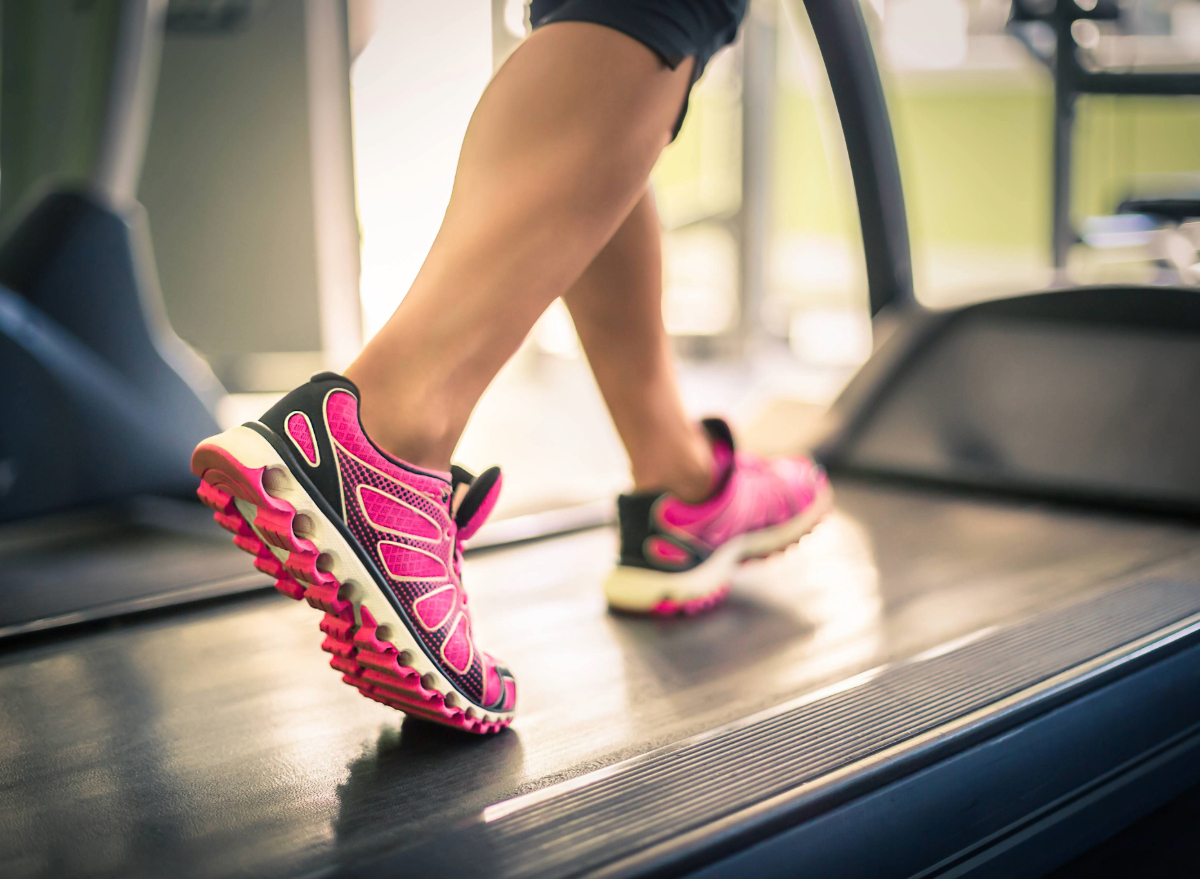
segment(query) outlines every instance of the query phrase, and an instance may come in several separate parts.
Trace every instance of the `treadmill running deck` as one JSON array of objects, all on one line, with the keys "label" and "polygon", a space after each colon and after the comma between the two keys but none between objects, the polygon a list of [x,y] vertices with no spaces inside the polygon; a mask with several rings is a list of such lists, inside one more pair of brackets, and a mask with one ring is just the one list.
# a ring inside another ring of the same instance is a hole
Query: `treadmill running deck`
[{"label": "treadmill running deck", "polygon": [[1200,569],[1195,529],[1184,524],[1055,509],[1034,503],[969,500],[948,494],[838,482],[838,511],[789,554],[745,567],[726,608],[696,619],[653,620],[612,615],[605,610],[599,586],[615,551],[615,535],[609,528],[473,556],[465,567],[481,644],[506,660],[520,679],[519,715],[511,731],[480,740],[414,722],[358,696],[327,668],[312,615],[274,593],[128,623],[120,628],[6,642],[0,660],[0,861],[7,876],[292,875],[355,864],[430,839],[491,805],[668,745],[886,663],[952,648],[1034,615],[1130,585],[1130,576],[1169,564],[1188,576],[1177,617],[1200,610]]}]

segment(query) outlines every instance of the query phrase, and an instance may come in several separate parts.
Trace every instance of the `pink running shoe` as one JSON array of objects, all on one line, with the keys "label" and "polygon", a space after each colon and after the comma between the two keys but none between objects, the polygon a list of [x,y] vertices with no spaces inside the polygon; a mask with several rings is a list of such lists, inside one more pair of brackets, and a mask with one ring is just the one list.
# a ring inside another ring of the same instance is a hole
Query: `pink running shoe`
[{"label": "pink running shoe", "polygon": [[475,478],[457,466],[452,473],[428,472],[385,454],[366,437],[358,417],[358,391],[350,381],[334,373],[323,373],[287,395],[259,419],[204,440],[193,453],[191,468],[202,480],[198,493],[240,548],[253,555],[256,568],[276,578],[276,589],[321,611],[322,649],[333,655],[329,664],[363,695],[414,716],[475,733],[494,733],[511,723],[516,699],[515,680],[509,671],[476,646],[461,577],[462,544],[474,534],[495,505],[502,483],[496,467]]},{"label": "pink running shoe", "polygon": [[822,469],[805,457],[780,457],[768,459],[735,450],[731,430],[722,419],[708,419],[702,422],[712,444],[718,477],[712,498],[699,504],[686,504],[668,493],[635,493],[618,498],[621,550],[619,563],[604,583],[609,606],[620,610],[665,615],[696,613],[719,604],[729,592],[731,576],[739,563],[782,551],[808,533],[832,507],[833,492]]}]

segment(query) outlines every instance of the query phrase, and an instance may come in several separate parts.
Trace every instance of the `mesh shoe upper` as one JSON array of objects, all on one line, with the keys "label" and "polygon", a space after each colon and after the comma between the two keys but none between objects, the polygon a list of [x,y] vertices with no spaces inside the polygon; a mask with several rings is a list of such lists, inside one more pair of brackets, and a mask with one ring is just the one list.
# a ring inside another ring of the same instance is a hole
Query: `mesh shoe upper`
[{"label": "mesh shoe upper", "polygon": [[461,542],[475,532],[493,506],[502,482],[495,468],[478,481],[459,467],[452,475],[412,467],[377,448],[364,433],[359,420],[357,388],[341,376],[323,372],[284,398],[252,426],[269,439],[300,478],[326,503],[326,513],[348,538],[428,655],[458,689],[482,707],[498,711],[512,710],[516,688],[511,674],[476,646],[461,573]]},{"label": "mesh shoe upper", "polygon": [[807,510],[828,482],[820,467],[802,455],[766,458],[736,449],[729,427],[721,419],[708,419],[702,422],[712,444],[717,477],[712,495],[700,504],[688,504],[668,493],[640,493],[623,495],[617,500],[621,533],[621,564],[670,571],[683,571],[699,565],[717,548],[735,536],[782,524]]}]

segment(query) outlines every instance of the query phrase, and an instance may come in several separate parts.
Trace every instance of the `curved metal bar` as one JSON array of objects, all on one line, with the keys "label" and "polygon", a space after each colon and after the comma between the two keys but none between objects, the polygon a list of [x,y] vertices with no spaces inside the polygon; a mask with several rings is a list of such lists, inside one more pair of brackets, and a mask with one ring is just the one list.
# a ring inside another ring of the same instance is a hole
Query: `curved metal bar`
[{"label": "curved metal bar", "polygon": [[852,174],[864,247],[872,316],[890,304],[906,308],[915,305],[910,245],[898,157],[882,84],[866,25],[858,0],[802,0],[823,58],[844,134]]},{"label": "curved metal bar", "polygon": [[102,132],[92,173],[92,184],[115,205],[127,206],[135,201],[147,140],[157,81],[167,9],[167,0],[121,0],[118,12],[116,44]]}]

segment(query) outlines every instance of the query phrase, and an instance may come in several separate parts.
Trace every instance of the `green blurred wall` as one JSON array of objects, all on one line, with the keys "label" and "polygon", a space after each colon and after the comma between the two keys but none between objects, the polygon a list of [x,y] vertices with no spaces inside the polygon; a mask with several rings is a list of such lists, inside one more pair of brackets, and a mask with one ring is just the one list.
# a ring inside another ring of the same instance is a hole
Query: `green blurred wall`
[{"label": "green blurred wall", "polygon": [[[888,98],[896,133],[914,248],[965,245],[1046,252],[1049,227],[1051,94],[1048,76],[1001,74],[992,83],[976,72],[965,77],[949,72],[920,77],[919,85],[891,82]],[[1109,212],[1119,200],[1132,174],[1200,170],[1200,99],[1117,98],[1099,97],[1080,100],[1077,128],[1074,209],[1076,216]],[[778,233],[844,234],[849,191],[842,167],[827,165],[815,104],[802,88],[780,84],[777,103],[773,209]],[[660,191],[683,190],[690,181],[699,188],[703,179],[727,175],[736,188],[737,167],[716,167],[712,154],[731,155],[731,149],[713,150],[703,139],[736,137],[739,123],[736,105],[719,95],[698,94],[682,134],[657,167],[654,180]]]}]

